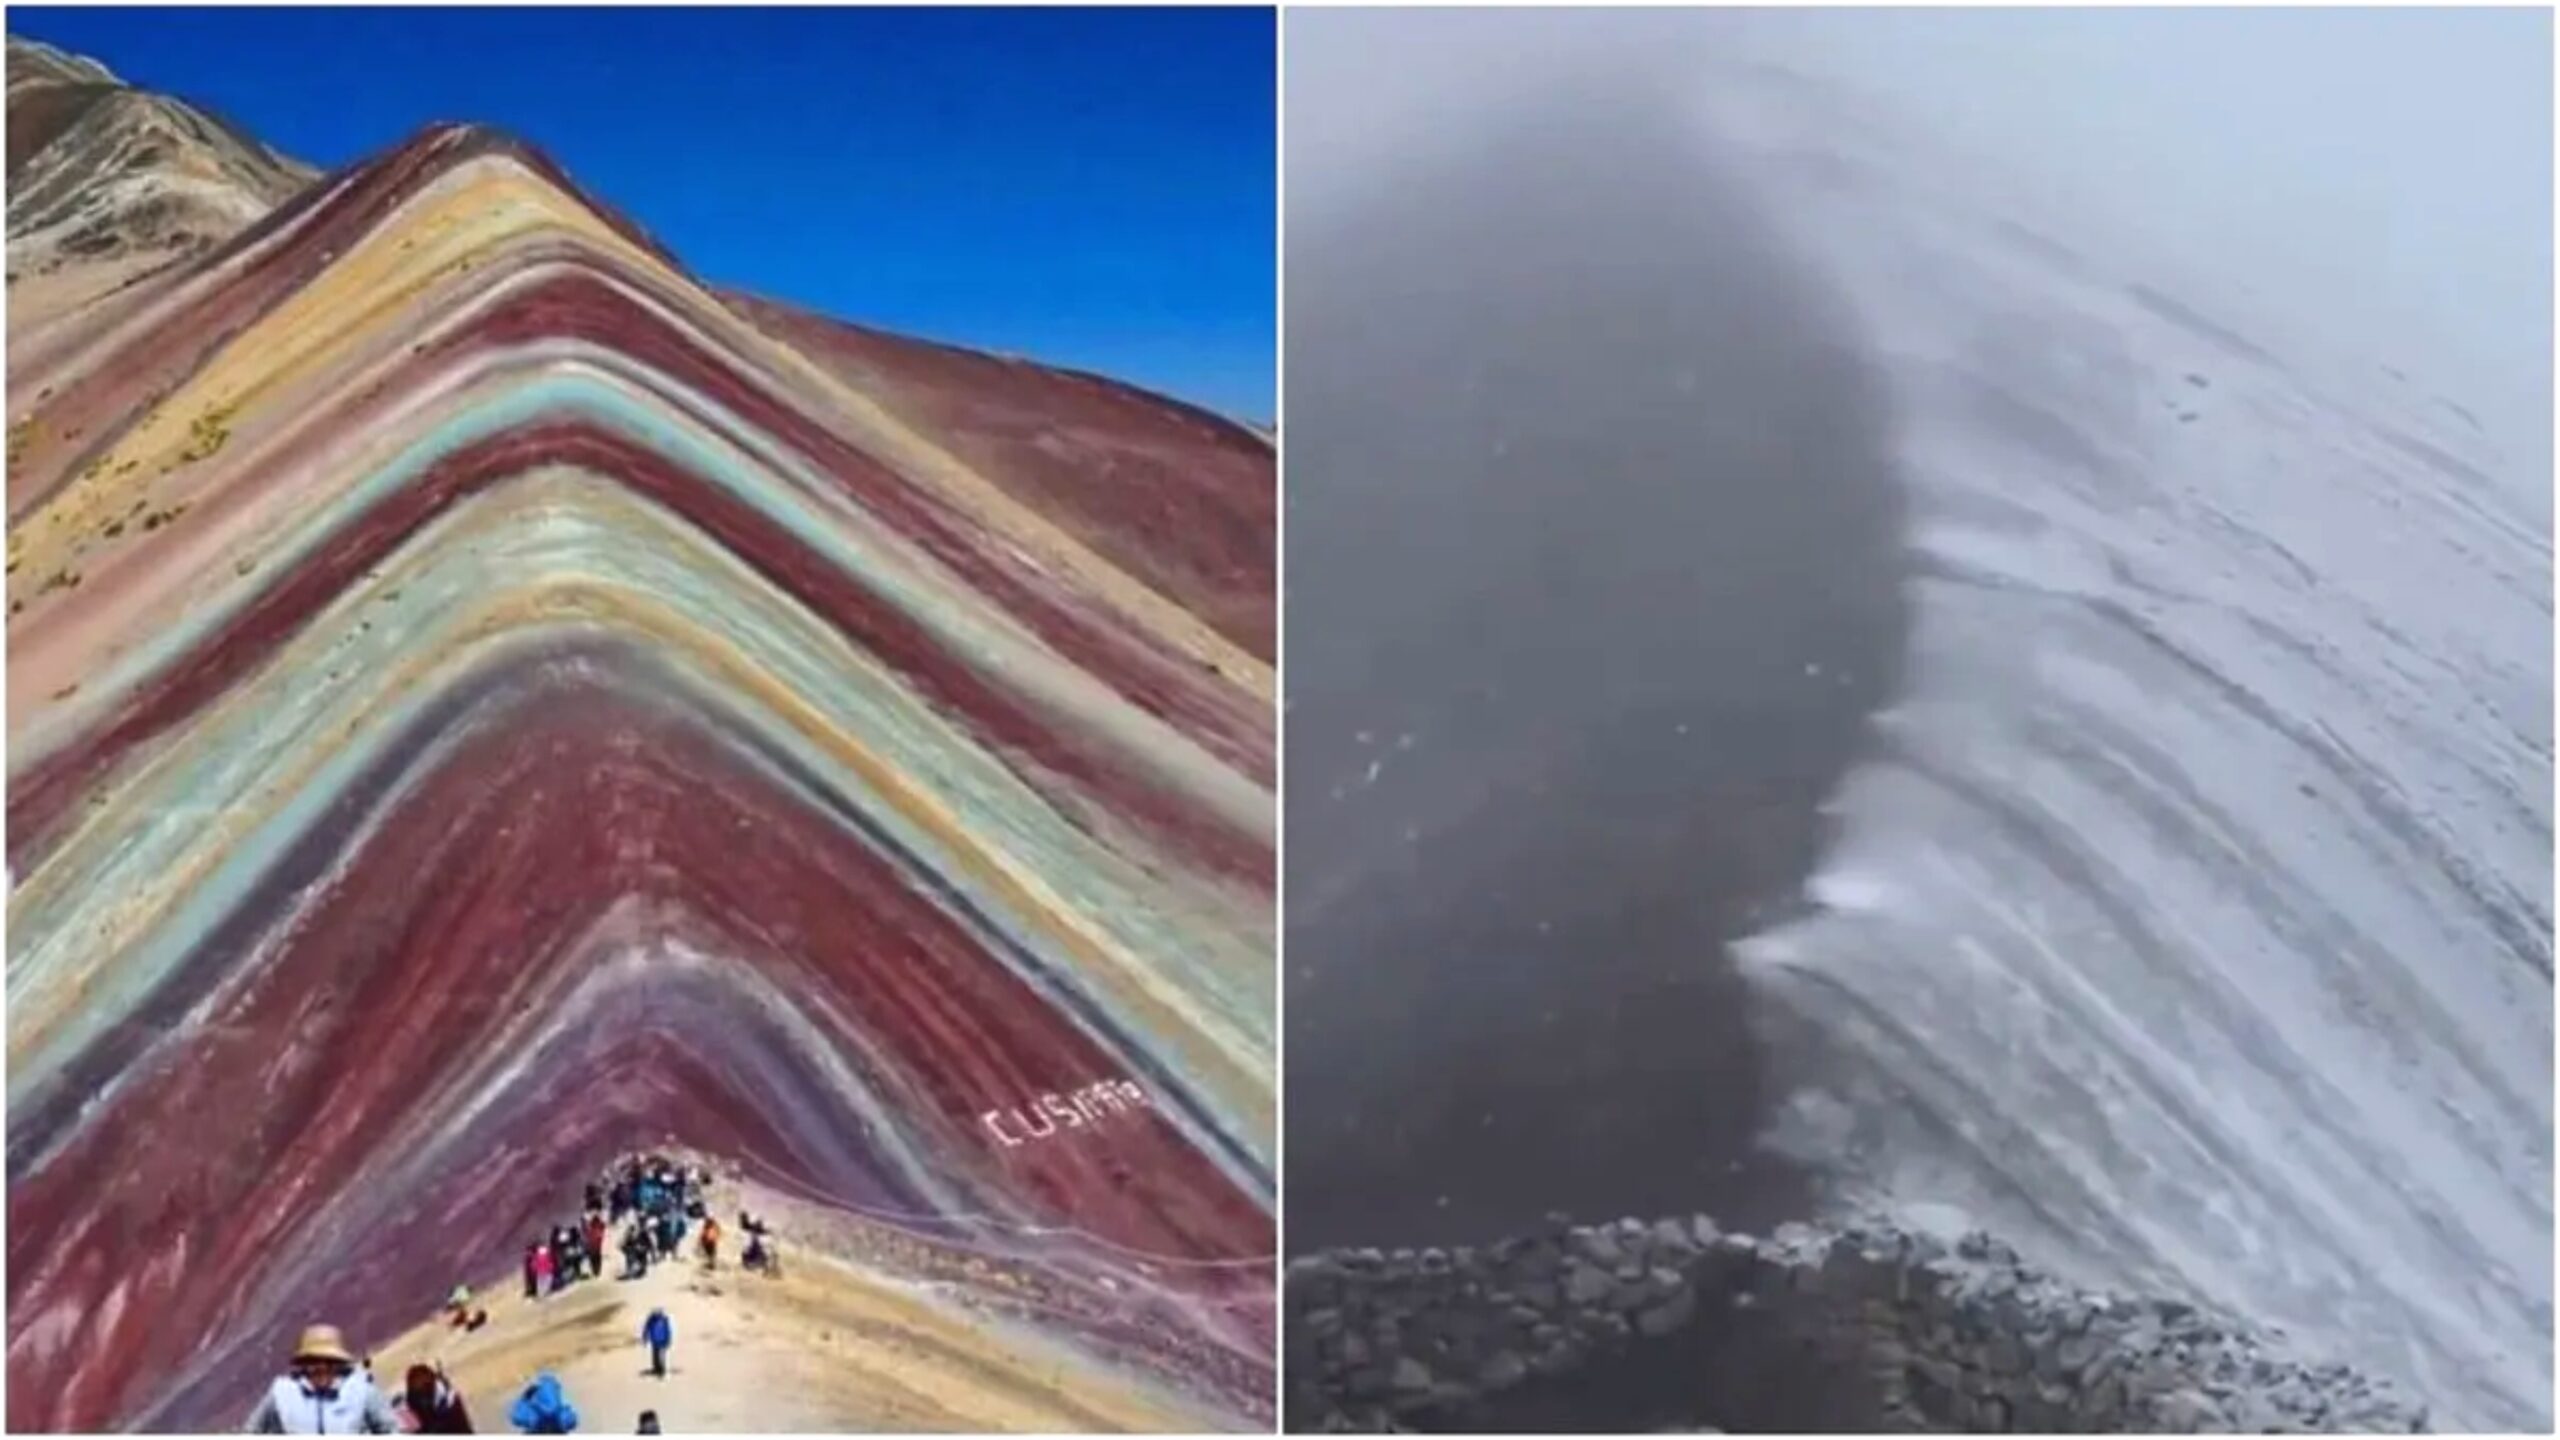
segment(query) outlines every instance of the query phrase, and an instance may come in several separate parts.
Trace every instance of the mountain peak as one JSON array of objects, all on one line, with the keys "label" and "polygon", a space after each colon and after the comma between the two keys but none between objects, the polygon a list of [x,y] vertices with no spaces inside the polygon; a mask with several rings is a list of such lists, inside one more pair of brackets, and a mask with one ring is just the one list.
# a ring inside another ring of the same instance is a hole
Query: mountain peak
[{"label": "mountain peak", "polygon": [[9,88],[14,91],[21,83],[59,83],[123,85],[122,80],[98,60],[63,50],[48,43],[10,34],[7,38],[7,71]]},{"label": "mountain peak", "polygon": [[318,176],[317,169],[269,149],[217,115],[186,100],[132,87],[98,61],[15,35],[7,43],[7,223],[10,320],[24,326],[63,313],[150,270],[209,249],[252,223]]}]

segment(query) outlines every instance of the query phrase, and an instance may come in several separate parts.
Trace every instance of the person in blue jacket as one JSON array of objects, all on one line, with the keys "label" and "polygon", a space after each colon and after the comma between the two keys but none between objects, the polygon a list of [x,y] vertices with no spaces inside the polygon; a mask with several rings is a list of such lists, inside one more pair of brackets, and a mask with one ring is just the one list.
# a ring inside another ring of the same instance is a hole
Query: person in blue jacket
[{"label": "person in blue jacket", "polygon": [[578,1414],[567,1398],[558,1379],[548,1370],[539,1373],[515,1401],[510,1413],[510,1420],[520,1432],[528,1434],[567,1434],[575,1431],[579,1422]]},{"label": "person in blue jacket", "polygon": [[649,1349],[651,1361],[651,1375],[663,1379],[666,1375],[666,1352],[671,1347],[673,1335],[672,1324],[664,1309],[652,1309],[642,1327],[641,1340]]}]

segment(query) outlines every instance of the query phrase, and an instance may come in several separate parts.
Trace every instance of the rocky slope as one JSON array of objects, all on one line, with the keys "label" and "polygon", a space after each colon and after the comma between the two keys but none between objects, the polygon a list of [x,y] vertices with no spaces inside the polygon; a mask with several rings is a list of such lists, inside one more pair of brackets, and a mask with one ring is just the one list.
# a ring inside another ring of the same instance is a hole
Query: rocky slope
[{"label": "rocky slope", "polygon": [[[312,186],[228,237],[13,340],[9,403],[9,1423],[19,1429],[228,1424],[295,1327],[325,1313],[371,1344],[411,1326],[459,1276],[501,1275],[560,1196],[614,1155],[679,1145],[807,1205],[848,1255],[926,1246],[960,1257],[933,1281],[954,1294],[1037,1298],[980,1358],[1158,1390],[1198,1423],[1257,1425],[1271,1415],[1273,731],[1269,543],[1272,455],[1252,434],[1167,403],[1018,365],[1000,394],[973,366],[901,341],[849,366],[810,316],[738,309],[534,149],[482,128],[439,126]],[[1111,487],[1079,470],[1145,456],[1140,484]]]},{"label": "rocky slope", "polygon": [[1287,1286],[1287,1421],[1290,1429],[1657,1430],[1916,1432],[2376,1432],[2424,1430],[2427,1411],[2344,1365],[2302,1363],[2283,1340],[2185,1303],[2089,1292],[2037,1271],[2006,1246],[1977,1233],[1950,1245],[1881,1221],[1825,1229],[1789,1224],[1767,1239],[1721,1231],[1709,1217],[1696,1216],[1547,1230],[1481,1247],[1332,1251],[1291,1262]]},{"label": "rocky slope", "polygon": [[212,248],[318,177],[315,168],[277,153],[184,99],[134,89],[94,60],[15,36],[7,40],[7,229],[12,327],[39,324],[145,272]]}]

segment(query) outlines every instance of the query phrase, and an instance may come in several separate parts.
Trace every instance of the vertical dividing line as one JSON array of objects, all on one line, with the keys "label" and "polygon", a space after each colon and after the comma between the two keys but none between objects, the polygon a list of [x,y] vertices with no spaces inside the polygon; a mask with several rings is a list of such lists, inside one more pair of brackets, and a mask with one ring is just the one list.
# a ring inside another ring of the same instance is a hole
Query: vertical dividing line
[{"label": "vertical dividing line", "polygon": [[1273,5],[1275,190],[1274,223],[1274,403],[1272,417],[1276,493],[1274,514],[1275,664],[1274,858],[1272,936],[1274,975],[1275,1132],[1274,1153],[1275,1189],[1273,1275],[1273,1413],[1275,1430],[1286,1429],[1282,1283],[1286,1273],[1287,1153],[1288,1145],[1286,907],[1287,846],[1288,690],[1287,673],[1288,585],[1285,536],[1288,525],[1286,285],[1287,255],[1286,35],[1289,10]]}]

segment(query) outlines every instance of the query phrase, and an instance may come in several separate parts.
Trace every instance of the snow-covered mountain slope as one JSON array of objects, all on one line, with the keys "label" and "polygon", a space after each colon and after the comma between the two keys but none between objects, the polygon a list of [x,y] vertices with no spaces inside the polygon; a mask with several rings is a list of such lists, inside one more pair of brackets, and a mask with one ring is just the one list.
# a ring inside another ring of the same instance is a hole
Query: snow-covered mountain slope
[{"label": "snow-covered mountain slope", "polygon": [[1792,1087],[1776,1135],[1849,1197],[2005,1234],[2038,1259],[2096,1282],[2199,1293],[2412,1386],[2448,1425],[2537,1430],[2552,1424],[2552,577],[2547,474],[2523,473],[2451,396],[2401,374],[2395,355],[2306,351],[2248,308],[2240,277],[2170,273],[1970,160],[1924,148],[1916,128],[1779,72],[1723,75],[1701,105],[1793,234],[1851,300],[1891,381],[1919,564],[1905,693],[1877,719],[1878,748],[1835,799],[1842,836],[1813,881],[1814,912],[1742,945],[1744,974],[1773,1004],[1773,1052]]}]

